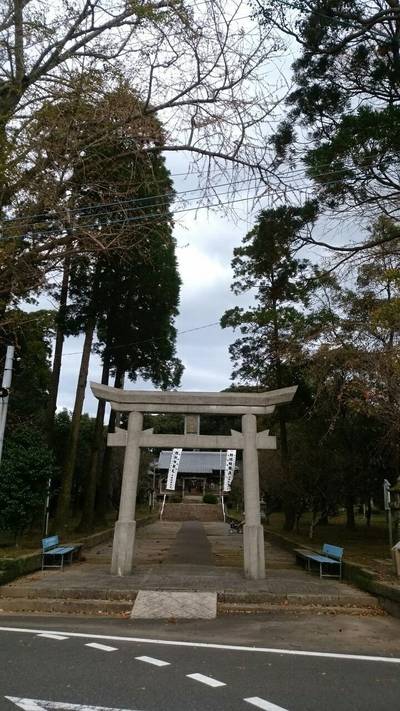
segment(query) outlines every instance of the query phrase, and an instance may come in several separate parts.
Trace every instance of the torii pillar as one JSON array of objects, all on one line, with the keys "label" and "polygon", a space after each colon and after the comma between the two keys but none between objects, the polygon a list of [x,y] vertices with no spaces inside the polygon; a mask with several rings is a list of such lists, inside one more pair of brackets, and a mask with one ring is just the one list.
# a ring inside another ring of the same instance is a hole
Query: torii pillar
[{"label": "torii pillar", "polygon": [[[114,534],[111,574],[122,576],[132,574],[136,526],[135,512],[141,448],[156,447],[165,448],[184,447],[192,449],[242,449],[245,515],[244,536],[244,572],[246,577],[252,579],[263,579],[265,574],[264,532],[261,524],[258,459],[258,449],[276,449],[276,437],[270,436],[268,430],[257,432],[257,415],[271,414],[277,404],[291,401],[296,391],[296,387],[261,393],[224,392],[220,393],[145,391],[127,391],[98,384],[90,384],[95,397],[108,401],[115,411],[129,413],[127,430],[119,429],[108,436],[108,446],[125,446],[125,454],[119,515]],[[242,432],[231,431],[231,436],[189,434],[179,435],[155,435],[152,430],[142,430],[144,412],[157,413],[172,412],[186,414],[242,415]]]},{"label": "torii pillar", "polygon": [[246,577],[252,579],[265,579],[264,530],[261,524],[258,456],[257,441],[257,427],[256,414],[244,414],[242,418],[242,432],[244,440],[243,447],[243,475],[245,522],[243,529],[244,557],[244,572]]}]

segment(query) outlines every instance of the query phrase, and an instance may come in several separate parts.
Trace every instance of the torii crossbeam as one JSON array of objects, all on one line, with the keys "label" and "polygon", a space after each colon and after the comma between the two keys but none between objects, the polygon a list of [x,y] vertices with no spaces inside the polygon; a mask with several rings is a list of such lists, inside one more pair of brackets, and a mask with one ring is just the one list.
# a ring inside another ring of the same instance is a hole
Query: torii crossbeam
[{"label": "torii crossbeam", "polygon": [[[271,414],[278,404],[290,402],[293,398],[297,388],[291,387],[263,393],[223,392],[206,393],[200,392],[147,391],[124,390],[103,385],[92,383],[91,388],[96,398],[108,401],[114,410],[129,413],[127,430],[119,429],[108,437],[108,446],[125,446],[125,454],[119,515],[115,528],[111,570],[112,574],[123,576],[132,573],[136,524],[135,517],[136,498],[141,448],[155,447],[168,448],[181,447],[195,449],[242,449],[245,515],[244,536],[244,570],[246,577],[253,579],[265,578],[264,534],[260,516],[260,505],[258,459],[257,449],[276,449],[276,437],[270,436],[268,430],[257,432],[257,415]],[[143,416],[145,412],[162,413],[242,415],[242,432],[231,430],[231,436],[195,435],[191,434],[173,435],[153,434],[153,429],[143,430]]]}]

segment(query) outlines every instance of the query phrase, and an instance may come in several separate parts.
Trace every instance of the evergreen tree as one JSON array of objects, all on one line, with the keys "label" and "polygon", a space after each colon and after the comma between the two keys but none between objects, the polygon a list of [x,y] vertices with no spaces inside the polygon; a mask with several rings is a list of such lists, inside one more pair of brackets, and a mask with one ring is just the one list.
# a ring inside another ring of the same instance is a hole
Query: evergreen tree
[{"label": "evergreen tree", "polygon": [[[272,3],[258,1],[257,6],[261,22],[267,26],[273,25],[298,42],[301,54],[293,65],[295,87],[288,97],[289,116],[282,123],[274,139],[279,162],[289,157],[296,160],[299,155],[304,158],[308,175],[313,179],[320,204],[333,208],[340,206],[356,208],[364,217],[367,211],[382,212],[394,216],[399,215],[400,95],[400,7],[397,2],[376,0],[366,3],[362,0],[299,0],[294,11],[285,1],[276,0]],[[306,150],[300,149],[300,140],[303,144],[304,129],[308,132]]]},{"label": "evergreen tree", "polygon": [[[245,237],[242,246],[235,249],[233,262],[234,278],[232,289],[236,294],[254,293],[256,304],[247,309],[236,307],[226,312],[221,321],[222,326],[238,328],[242,335],[229,348],[235,368],[232,377],[245,384],[265,388],[280,388],[298,382],[308,339],[313,337],[312,321],[306,311],[317,284],[308,261],[297,256],[296,248],[303,231],[311,227],[316,217],[315,205],[309,204],[301,208],[282,207],[264,211],[259,216],[255,226]],[[278,411],[282,467],[286,476],[290,475],[287,429],[287,413],[281,406]],[[286,501],[286,527],[292,528],[294,521],[294,502]]]},{"label": "evergreen tree", "polygon": [[[61,530],[68,514],[90,356],[96,329],[104,342],[104,357],[103,382],[107,382],[112,368],[118,386],[126,371],[133,380],[139,375],[165,387],[179,382],[182,367],[175,357],[175,331],[172,320],[176,316],[180,282],[177,272],[170,207],[173,197],[172,183],[160,153],[163,139],[162,127],[154,118],[136,122],[134,128],[125,125],[124,120],[128,112],[140,109],[140,103],[126,84],[122,84],[116,89],[99,95],[97,86],[79,108],[79,124],[76,115],[76,106],[68,100],[61,100],[57,110],[63,112],[64,125],[69,116],[76,126],[70,163],[72,167],[65,189],[70,192],[68,204],[75,206],[71,239],[81,241],[81,255],[73,256],[69,268],[67,293],[70,303],[68,307],[60,303],[65,313],[59,320],[59,328],[69,328],[69,332],[84,332],[85,338],[70,431],[70,444],[64,465],[56,516],[56,529]],[[87,482],[83,521],[87,527],[92,519],[97,469],[96,459],[100,444],[104,413],[100,403],[96,421],[93,460]],[[102,246],[106,241],[107,249],[94,253],[85,249],[88,235]],[[110,124],[121,122],[121,131],[106,131],[103,123]],[[160,148],[149,153],[143,149],[150,145]]]},{"label": "evergreen tree", "polygon": [[19,535],[30,528],[33,523],[41,524],[49,480],[54,476],[54,464],[52,452],[47,449],[39,430],[21,425],[15,429],[5,442],[4,453],[0,469],[0,529],[12,532],[16,540]]}]

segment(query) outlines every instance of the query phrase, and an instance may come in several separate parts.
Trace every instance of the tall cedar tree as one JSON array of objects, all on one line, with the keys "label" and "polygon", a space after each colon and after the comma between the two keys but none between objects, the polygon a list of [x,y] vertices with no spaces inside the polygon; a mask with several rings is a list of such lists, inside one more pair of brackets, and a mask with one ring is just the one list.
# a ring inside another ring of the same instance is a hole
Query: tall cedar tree
[{"label": "tall cedar tree", "polygon": [[[177,312],[180,284],[175,253],[175,244],[170,224],[163,225],[164,235],[160,241],[160,225],[154,225],[154,232],[149,225],[146,241],[147,253],[127,254],[122,260],[116,255],[105,260],[107,265],[103,275],[99,297],[101,303],[97,328],[98,344],[96,348],[100,350],[103,363],[102,383],[108,384],[110,375],[114,377],[114,385],[122,387],[124,376],[134,382],[140,377],[162,388],[175,387],[179,384],[183,368],[175,353],[176,330],[173,323]],[[96,484],[100,483],[97,510],[100,519],[105,516],[109,502],[112,452],[108,450],[102,467],[104,404],[99,401],[96,422],[96,427],[82,520],[84,527],[88,528],[92,525]],[[115,412],[110,413],[109,431],[113,431],[115,424]],[[97,476],[102,471],[101,482],[97,482]]]},{"label": "tall cedar tree", "polygon": [[[233,292],[238,295],[255,290],[256,305],[247,309],[236,307],[226,312],[220,322],[223,327],[238,328],[243,335],[230,346],[230,354],[235,367],[232,377],[244,383],[261,387],[278,388],[293,384],[299,376],[299,365],[302,360],[308,321],[305,311],[317,283],[310,279],[310,262],[295,256],[300,235],[313,224],[316,217],[315,205],[309,204],[301,208],[282,207],[261,212],[255,226],[245,237],[242,246],[235,249],[232,264],[235,280],[232,286]],[[289,457],[285,409],[281,407],[278,414],[279,424],[281,460],[283,470],[289,475]],[[294,508],[290,501],[286,504],[286,528],[292,528],[294,521]]]},{"label": "tall cedar tree", "polygon": [[[115,246],[104,254],[73,258],[69,279],[70,317],[71,328],[85,333],[85,339],[72,419],[69,451],[64,466],[56,516],[56,527],[61,530],[68,516],[82,409],[90,355],[96,328],[103,329],[105,344],[103,382],[107,382],[112,367],[119,385],[125,372],[135,380],[137,373],[159,385],[177,385],[182,369],[175,357],[175,334],[173,320],[177,312],[180,282],[177,272],[170,207],[173,197],[171,180],[159,151],[143,152],[144,145],[162,145],[162,128],[155,119],[145,121],[130,131],[104,132],[104,121],[98,124],[98,114],[110,122],[119,121],[139,104],[127,85],[122,85],[80,110],[86,120],[79,124],[72,174],[68,182],[75,205],[73,235],[85,234],[85,225],[96,223],[98,234],[107,234],[109,245],[114,242]],[[85,520],[91,520],[93,510],[96,468],[93,464],[87,483],[89,493],[85,500]],[[95,439],[97,443],[104,416],[99,405]],[[75,111],[75,107],[66,104],[67,111]],[[143,340],[147,345],[141,349],[137,345]],[[76,151],[80,147],[78,160]]]}]

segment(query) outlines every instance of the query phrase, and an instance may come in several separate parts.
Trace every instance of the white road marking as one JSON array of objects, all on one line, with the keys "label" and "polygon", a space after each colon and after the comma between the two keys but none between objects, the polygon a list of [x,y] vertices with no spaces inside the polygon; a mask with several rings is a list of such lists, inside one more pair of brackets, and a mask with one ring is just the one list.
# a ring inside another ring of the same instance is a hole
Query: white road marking
[{"label": "white road marking", "polygon": [[101,644],[95,643],[87,643],[85,646],[89,647],[103,651],[111,652],[113,651],[117,651],[117,648]]},{"label": "white road marking", "polygon": [[[143,644],[150,644],[164,646],[171,646],[204,649],[216,649],[221,650],[283,655],[337,659],[344,660],[366,661],[388,663],[400,664],[400,657],[390,657],[324,652],[283,649],[278,648],[256,647],[210,643],[169,640],[110,635],[105,635],[81,633],[77,632],[49,631],[52,634],[65,634],[70,638],[100,639],[110,641],[127,642]],[[7,627],[3,626],[0,631],[32,634],[36,635],[44,631],[39,629]]]},{"label": "white road marking", "polygon": [[5,696],[5,698],[13,703],[25,711],[43,711],[43,707],[38,705],[38,703],[31,699],[22,698]]},{"label": "white road marking", "polygon": [[141,656],[139,657],[135,657],[135,659],[141,661],[146,662],[155,666],[162,667],[170,665],[170,663],[162,660],[147,656]]},{"label": "white road marking", "polygon": [[282,707],[275,704],[259,697],[250,697],[243,700],[265,711],[288,711]]},{"label": "white road marking", "polygon": [[207,685],[211,687],[219,687],[227,685],[225,683],[208,676],[206,676],[200,673],[195,673],[186,675],[189,678]]},{"label": "white road marking", "polygon": [[130,711],[126,709],[115,709],[110,707],[92,706],[42,700],[36,700],[24,698],[5,696],[5,698],[26,711],[49,711],[53,710],[68,711]]},{"label": "white road marking", "polygon": [[69,639],[67,638],[69,637],[58,634],[50,633],[41,633],[37,636],[40,637],[49,639],[60,640],[60,641],[63,640]]}]

